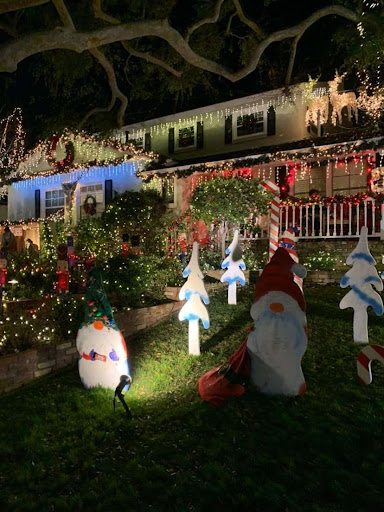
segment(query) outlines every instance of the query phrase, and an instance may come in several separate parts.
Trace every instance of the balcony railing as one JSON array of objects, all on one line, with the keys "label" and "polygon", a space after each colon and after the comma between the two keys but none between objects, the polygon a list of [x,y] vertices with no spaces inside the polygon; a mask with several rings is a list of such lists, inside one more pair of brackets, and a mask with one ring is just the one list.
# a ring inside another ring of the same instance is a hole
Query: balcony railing
[{"label": "balcony railing", "polygon": [[[280,236],[287,228],[294,227],[300,228],[297,235],[299,239],[339,238],[354,238],[359,237],[362,226],[368,226],[368,237],[380,237],[381,229],[381,219],[384,219],[384,204],[378,204],[377,206],[374,198],[368,198],[358,204],[352,204],[334,203],[328,206],[322,205],[307,205],[295,206],[283,205],[280,209]],[[241,230],[241,238],[244,240],[249,240],[261,238],[268,238],[269,234],[269,217],[267,222],[259,222],[260,233],[256,235],[245,229]]]}]

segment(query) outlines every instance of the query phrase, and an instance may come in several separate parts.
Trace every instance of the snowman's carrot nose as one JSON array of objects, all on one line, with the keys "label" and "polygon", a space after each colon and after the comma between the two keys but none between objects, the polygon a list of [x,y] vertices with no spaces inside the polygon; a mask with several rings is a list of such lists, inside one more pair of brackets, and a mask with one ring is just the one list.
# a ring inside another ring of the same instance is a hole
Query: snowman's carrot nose
[{"label": "snowman's carrot nose", "polygon": [[284,307],[283,304],[279,303],[271,303],[269,307],[271,311],[273,311],[275,313],[282,313],[284,311]]}]

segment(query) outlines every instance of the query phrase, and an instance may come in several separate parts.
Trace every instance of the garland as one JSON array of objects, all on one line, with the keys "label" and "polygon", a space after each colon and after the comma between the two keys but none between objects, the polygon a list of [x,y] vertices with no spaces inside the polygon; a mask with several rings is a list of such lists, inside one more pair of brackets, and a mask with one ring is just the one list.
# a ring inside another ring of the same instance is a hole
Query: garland
[{"label": "garland", "polygon": [[[375,150],[383,145],[384,141],[384,136],[377,140],[363,141],[365,142],[358,141],[348,144],[340,144],[333,147],[333,153],[330,154],[328,149],[322,149],[319,147],[314,147],[309,150],[292,152],[286,151],[266,152],[257,157],[247,157],[242,159],[230,160],[223,162],[218,162],[214,165],[210,162],[197,165],[193,165],[185,169],[178,168],[165,170],[165,168],[154,171],[150,174],[146,174],[153,166],[152,161],[141,171],[137,172],[137,176],[141,177],[145,181],[149,181],[155,178],[174,176],[178,178],[184,178],[196,173],[213,173],[222,172],[234,169],[248,168],[263,164],[282,162],[286,162],[287,166],[294,167],[296,162],[306,162],[307,167],[315,167],[325,165],[332,162],[347,163],[357,158],[360,159],[357,153],[368,150]],[[369,158],[373,155],[361,155],[361,158]],[[307,162],[308,159],[315,159],[315,162]],[[347,153],[355,153],[351,156],[346,157]]]},{"label": "garland", "polygon": [[52,156],[52,152],[55,151],[60,138],[59,136],[54,136],[48,140],[48,148],[46,152],[46,158],[48,163],[59,173],[65,172],[66,168],[71,166],[74,160],[75,154],[75,148],[72,140],[68,140],[65,144],[66,157],[62,160],[58,161]]},{"label": "garland", "polygon": [[312,197],[300,198],[290,196],[280,202],[280,206],[299,206],[297,207],[319,205],[326,206],[330,206],[334,204],[345,205],[358,205],[367,199],[375,199],[375,206],[384,204],[384,193],[376,194],[369,192],[365,192],[347,196],[338,195],[326,197],[317,195]]},{"label": "garland", "polygon": [[83,204],[83,208],[86,214],[89,215],[94,215],[96,212],[96,198],[92,195],[87,195],[85,199]]}]

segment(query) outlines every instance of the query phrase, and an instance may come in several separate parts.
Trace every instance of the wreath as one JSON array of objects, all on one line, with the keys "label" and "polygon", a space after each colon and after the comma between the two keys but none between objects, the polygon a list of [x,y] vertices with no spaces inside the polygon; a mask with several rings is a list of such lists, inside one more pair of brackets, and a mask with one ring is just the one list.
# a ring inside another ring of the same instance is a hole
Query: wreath
[{"label": "wreath", "polygon": [[95,197],[91,195],[87,195],[83,204],[83,208],[84,210],[87,215],[94,215],[96,212],[96,199]]},{"label": "wreath", "polygon": [[66,154],[63,160],[57,160],[52,156],[52,152],[55,151],[60,138],[59,136],[55,136],[48,140],[49,145],[46,154],[46,158],[48,162],[55,170],[59,172],[63,172],[72,165],[75,155],[75,150],[73,142],[70,140],[65,143],[65,150]]}]

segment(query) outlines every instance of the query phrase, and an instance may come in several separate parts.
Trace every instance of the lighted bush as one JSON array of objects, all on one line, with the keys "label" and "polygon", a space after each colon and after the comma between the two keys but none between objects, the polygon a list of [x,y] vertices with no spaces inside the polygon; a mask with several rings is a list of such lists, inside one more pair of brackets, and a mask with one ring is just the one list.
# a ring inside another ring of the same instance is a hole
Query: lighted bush
[{"label": "lighted bush", "polygon": [[103,278],[107,293],[112,297],[112,303],[114,294],[122,305],[133,307],[138,307],[165,300],[164,291],[165,286],[179,284],[181,281],[181,265],[177,259],[168,259],[164,257],[154,256],[136,255],[130,254],[127,258],[120,255],[110,259],[102,268]]},{"label": "lighted bush", "polygon": [[308,270],[334,270],[335,266],[335,262],[336,254],[331,251],[318,250],[315,254],[311,255],[305,256],[301,262]]}]

